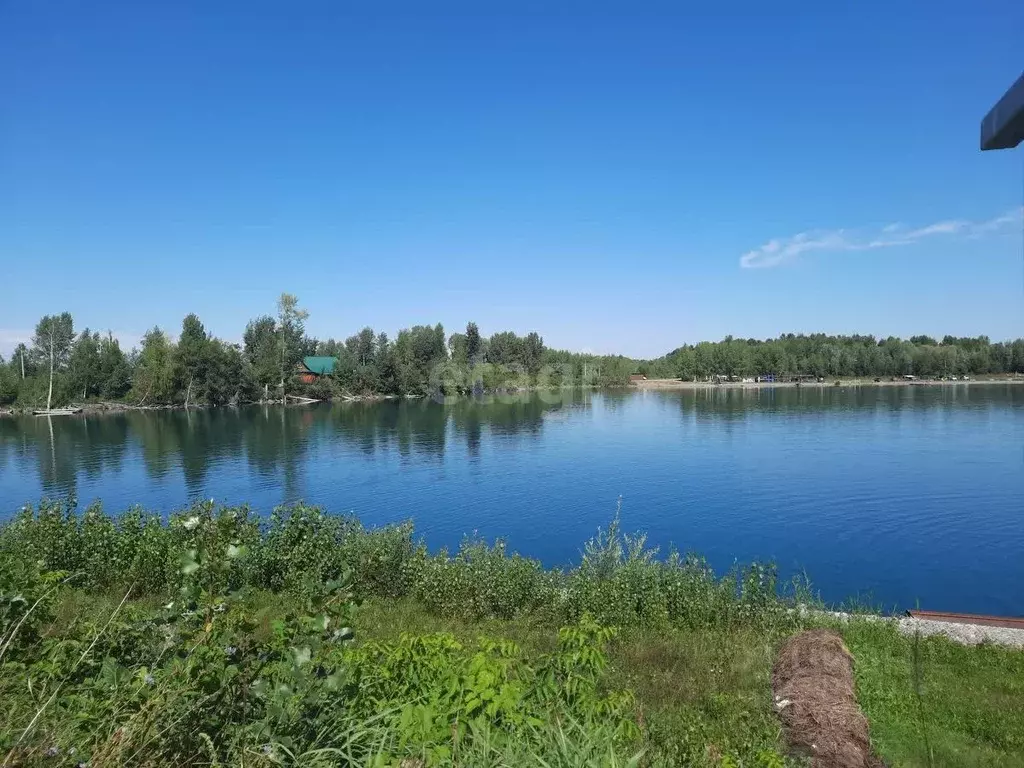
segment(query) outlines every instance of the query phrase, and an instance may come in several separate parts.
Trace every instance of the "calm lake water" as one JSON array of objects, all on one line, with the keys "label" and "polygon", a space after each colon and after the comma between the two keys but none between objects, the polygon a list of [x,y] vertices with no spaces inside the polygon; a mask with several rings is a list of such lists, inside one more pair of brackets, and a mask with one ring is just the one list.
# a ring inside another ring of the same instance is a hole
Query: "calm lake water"
[{"label": "calm lake water", "polygon": [[827,601],[862,595],[879,605],[1024,615],[1024,386],[829,388],[536,394],[490,402],[462,400],[447,404],[418,401],[117,414],[67,418],[0,418],[0,509],[5,518],[25,503],[72,494],[83,504],[98,499],[112,512],[136,503],[165,513],[198,498],[250,504],[262,513],[283,502],[301,499],[378,524],[412,518],[431,546],[456,545],[465,533],[507,538],[511,547],[553,566],[575,561],[583,542],[612,518],[620,495],[624,528],[646,531],[652,544],[699,551],[721,570],[738,560],[774,559],[785,574],[804,570]]}]

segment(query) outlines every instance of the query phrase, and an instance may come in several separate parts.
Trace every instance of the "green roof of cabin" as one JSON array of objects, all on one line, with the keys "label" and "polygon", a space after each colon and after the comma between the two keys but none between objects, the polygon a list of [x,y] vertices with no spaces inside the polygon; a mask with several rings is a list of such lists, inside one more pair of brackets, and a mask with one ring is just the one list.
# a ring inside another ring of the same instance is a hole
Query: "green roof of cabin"
[{"label": "green roof of cabin", "polygon": [[332,374],[338,361],[337,357],[325,356],[311,356],[303,358],[303,365],[311,372],[319,375]]}]

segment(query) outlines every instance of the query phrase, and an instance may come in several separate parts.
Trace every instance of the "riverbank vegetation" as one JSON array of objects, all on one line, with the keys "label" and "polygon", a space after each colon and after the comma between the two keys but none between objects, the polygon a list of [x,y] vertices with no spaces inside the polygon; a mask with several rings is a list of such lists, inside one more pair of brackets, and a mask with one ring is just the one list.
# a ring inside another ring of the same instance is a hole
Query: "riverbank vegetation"
[{"label": "riverbank vegetation", "polygon": [[[175,339],[160,327],[149,330],[136,348],[126,352],[109,332],[105,335],[86,329],[76,336],[70,313],[42,317],[31,345],[19,345],[7,361],[0,357],[0,403],[39,408],[94,401],[124,402],[136,405],[213,405],[274,400],[293,394],[324,398],[369,395],[428,395],[523,389],[538,386],[595,386],[625,384],[636,363],[625,357],[580,354],[547,348],[539,334],[502,332],[483,338],[474,322],[468,323],[464,333],[446,334],[441,324],[403,329],[393,339],[368,327],[343,340],[311,338],[304,329],[307,315],[293,295],[280,296],[277,315],[257,317],[246,325],[241,344],[228,343],[209,334],[196,314],[186,316]],[[299,363],[308,356],[334,357],[337,361],[331,373],[310,384],[301,382]]]},{"label": "riverbank vegetation", "polygon": [[[769,677],[775,646],[811,619],[789,609],[804,590],[780,589],[772,567],[754,564],[717,576],[700,558],[650,550],[642,536],[623,535],[616,521],[584,546],[578,566],[552,571],[495,543],[467,539],[457,552],[429,552],[407,524],[375,529],[301,505],[279,509],[263,521],[246,509],[199,504],[166,519],[137,509],[112,518],[96,506],[79,512],[65,504],[46,503],[18,514],[0,532],[0,695],[5,703],[0,750],[9,765],[326,765],[777,766],[801,764],[786,755],[772,705]],[[841,628],[856,656],[859,692],[883,754],[906,765],[1010,765],[1024,756],[1024,653],[993,648],[962,649],[936,638],[914,642],[877,623],[853,622]]]},{"label": "riverbank vegetation", "polygon": [[[102,401],[139,405],[212,405],[277,400],[288,394],[325,399],[361,396],[429,396],[519,390],[540,387],[625,385],[634,372],[652,377],[703,380],[709,377],[804,374],[820,377],[876,377],[1024,373],[1024,339],[993,344],[987,337],[968,338],[915,336],[907,340],[867,336],[787,335],[767,340],[726,338],[722,341],[686,345],[654,360],[584,354],[548,348],[536,331],[523,336],[509,331],[483,336],[473,321],[461,332],[448,334],[440,323],[401,330],[394,338],[368,327],[343,340],[311,338],[305,331],[308,315],[293,295],[281,294],[275,316],[264,315],[247,323],[239,344],[212,337],[196,314],[186,316],[176,337],[157,327],[146,332],[137,348],[125,351],[114,336],[86,329],[76,335],[71,314],[48,315],[40,319],[31,345],[20,344],[6,361],[0,356],[0,405],[37,408]],[[332,371],[310,383],[301,381],[300,360],[313,356],[336,358]]]}]

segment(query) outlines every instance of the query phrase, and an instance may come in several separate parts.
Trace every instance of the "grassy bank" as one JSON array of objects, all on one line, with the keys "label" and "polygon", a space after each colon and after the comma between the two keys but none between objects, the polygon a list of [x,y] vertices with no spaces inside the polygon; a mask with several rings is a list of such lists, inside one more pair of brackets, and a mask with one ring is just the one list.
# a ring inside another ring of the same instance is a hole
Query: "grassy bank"
[{"label": "grassy bank", "polygon": [[[0,749],[8,764],[97,765],[709,765],[775,766],[800,763],[785,756],[768,681],[776,646],[802,622],[789,610],[795,590],[779,588],[772,568],[755,564],[718,577],[698,558],[654,552],[613,525],[585,545],[579,567],[551,571],[496,544],[467,540],[457,552],[429,553],[407,525],[373,529],[302,506],[279,510],[262,523],[243,508],[194,507],[165,521],[136,509],[114,519],[93,508],[77,513],[57,503],[25,511],[0,531],[0,693],[5,704]],[[842,629],[856,657],[860,696],[882,753],[899,765],[1018,765],[1024,753],[1024,653],[991,648],[962,649],[936,638],[916,643],[883,626],[854,622]]]}]

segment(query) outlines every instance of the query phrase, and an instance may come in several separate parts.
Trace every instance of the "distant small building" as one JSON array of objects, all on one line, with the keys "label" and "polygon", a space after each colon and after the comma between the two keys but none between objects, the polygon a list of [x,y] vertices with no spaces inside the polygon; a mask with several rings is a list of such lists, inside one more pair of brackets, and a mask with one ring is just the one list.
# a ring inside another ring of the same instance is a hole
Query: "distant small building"
[{"label": "distant small building", "polygon": [[643,381],[646,381],[647,379],[646,375],[642,374],[631,374],[628,380],[632,383]]},{"label": "distant small building", "polygon": [[304,358],[297,366],[297,373],[301,381],[308,384],[313,383],[322,376],[333,374],[338,362],[338,358],[329,356],[309,356]]},{"label": "distant small building", "polygon": [[905,374],[902,378],[905,380],[909,381],[916,380],[917,376],[909,374]]}]

